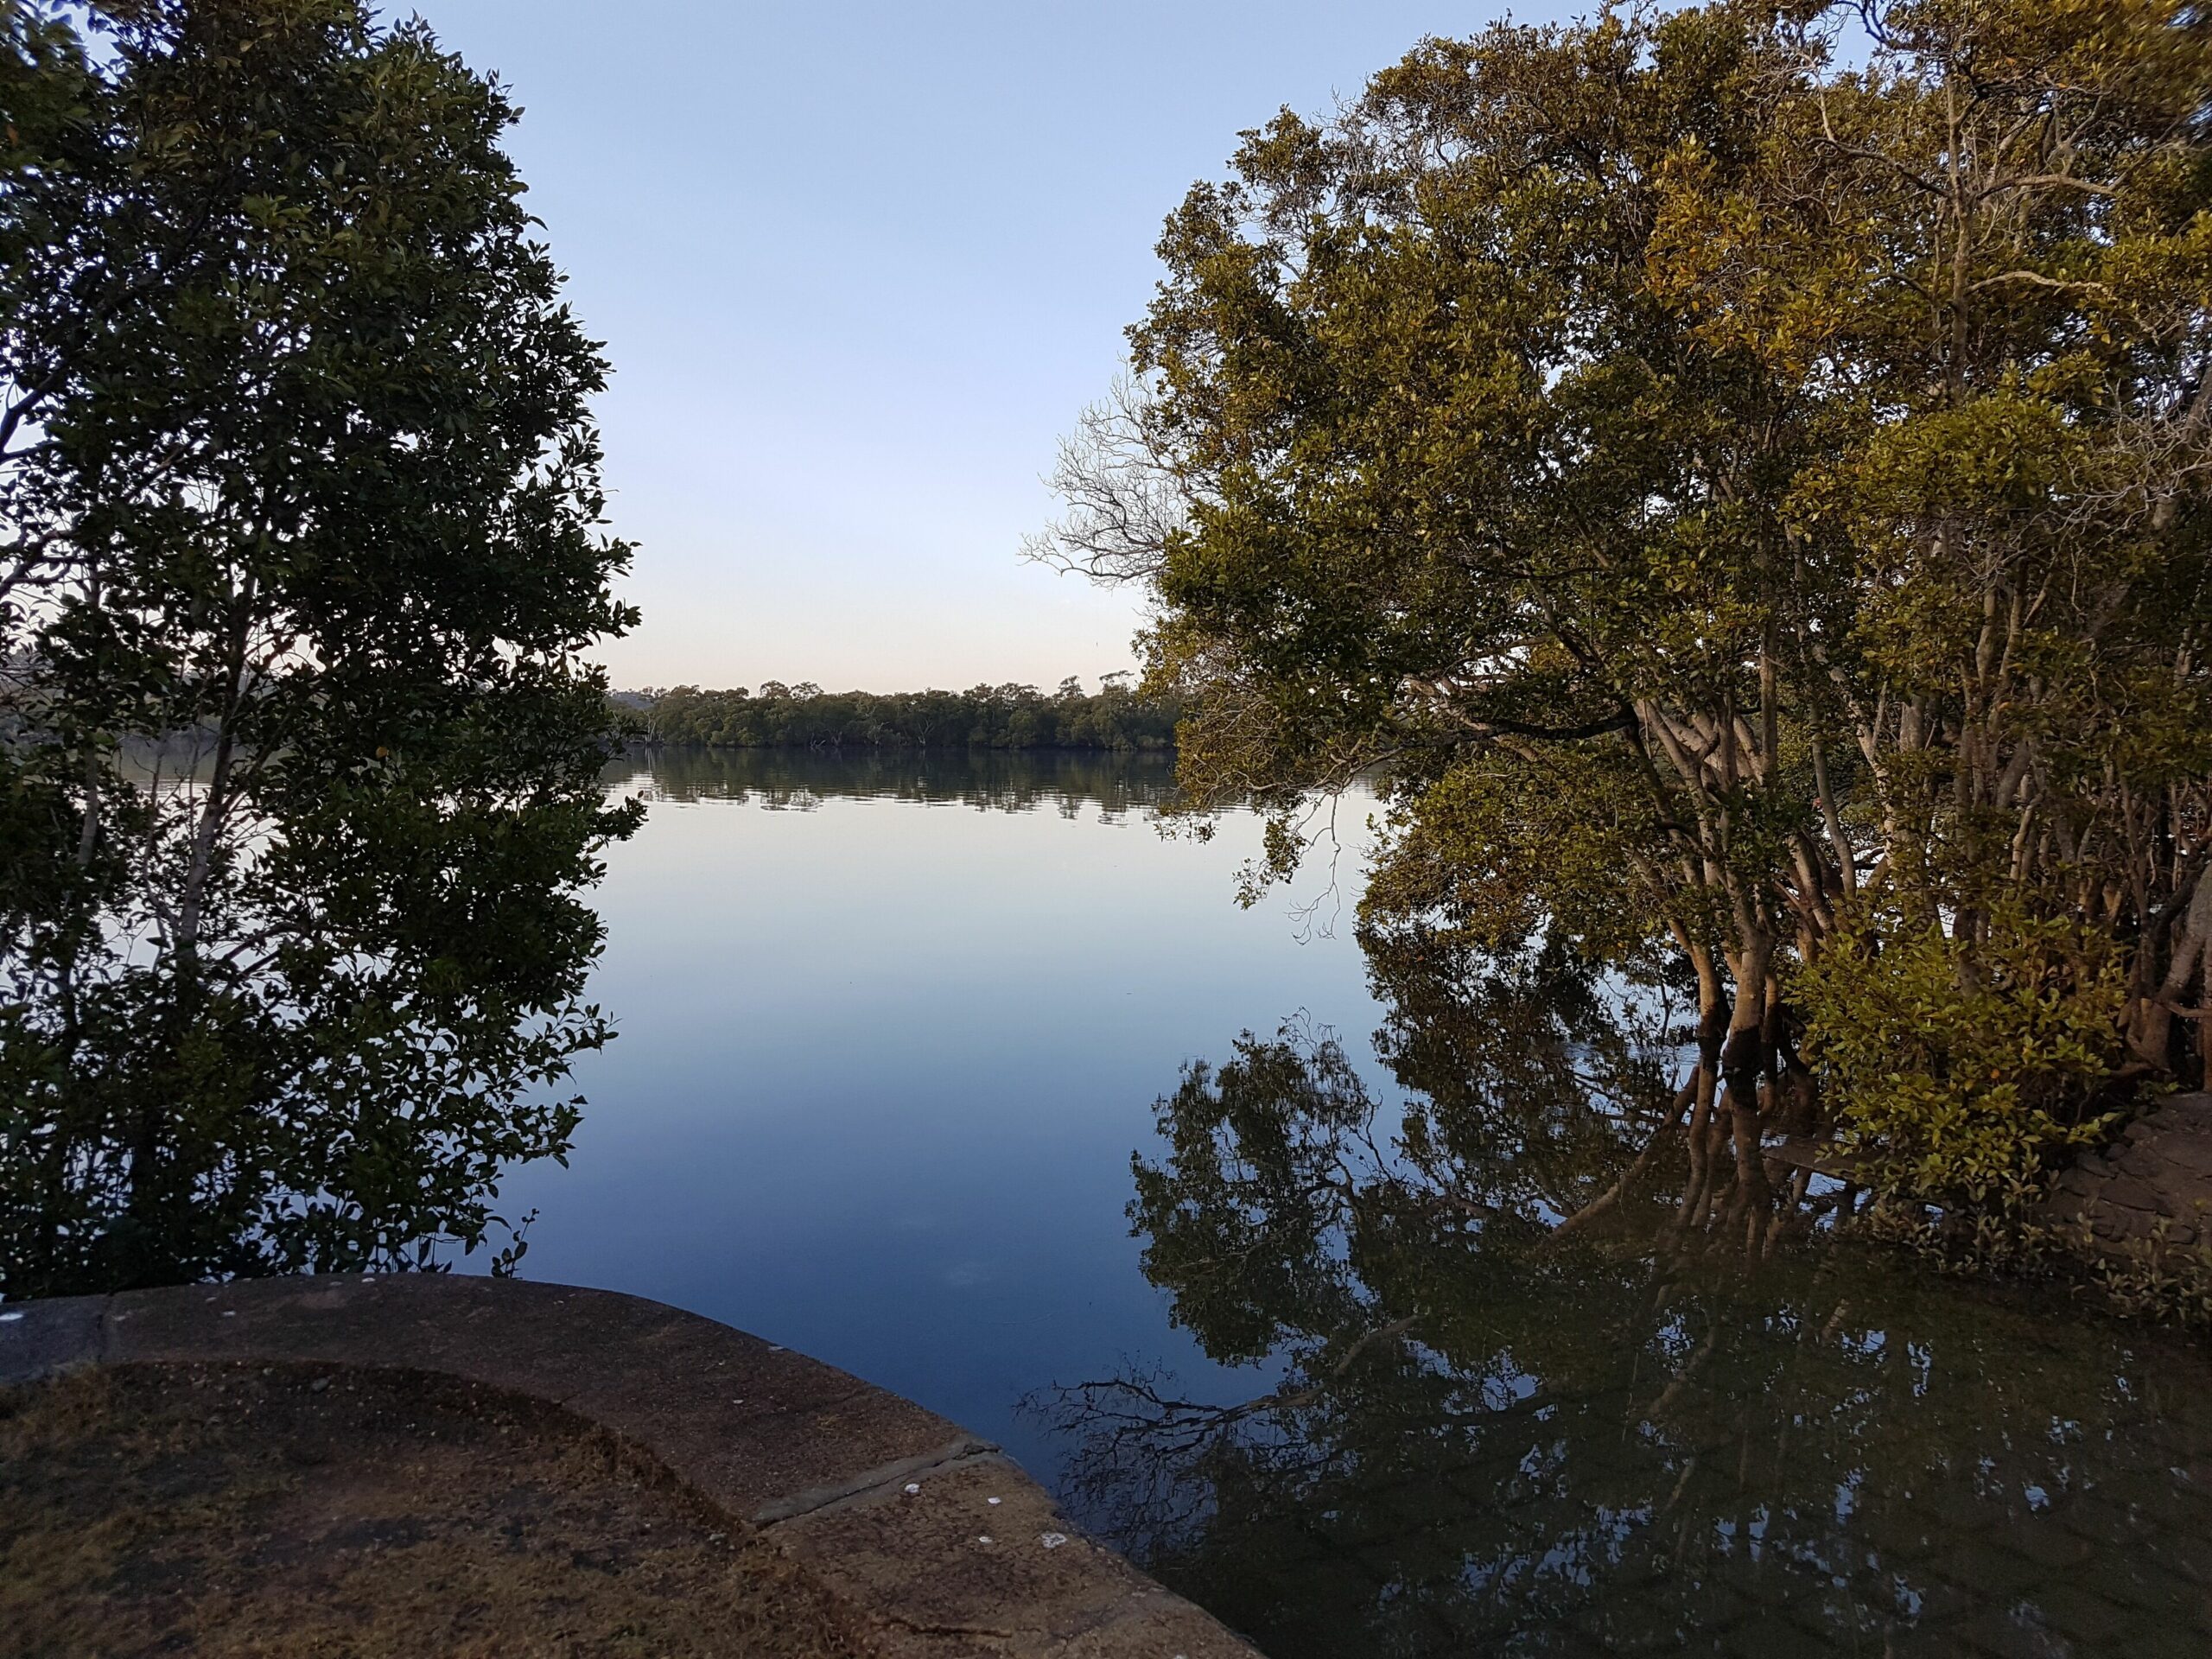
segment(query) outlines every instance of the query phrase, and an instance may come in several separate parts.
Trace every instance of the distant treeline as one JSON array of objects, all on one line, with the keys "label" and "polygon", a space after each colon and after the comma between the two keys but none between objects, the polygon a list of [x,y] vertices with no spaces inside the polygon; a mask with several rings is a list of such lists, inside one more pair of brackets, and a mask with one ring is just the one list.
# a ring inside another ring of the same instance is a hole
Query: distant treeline
[{"label": "distant treeline", "polygon": [[976,747],[1002,749],[1160,750],[1173,749],[1179,709],[1173,702],[1141,697],[1118,676],[1109,676],[1096,694],[1087,694],[1073,677],[1049,694],[1030,685],[979,686],[963,693],[933,690],[907,693],[824,692],[818,686],[769,682],[757,690],[706,690],[689,686],[619,696],[653,742],[735,747]]}]

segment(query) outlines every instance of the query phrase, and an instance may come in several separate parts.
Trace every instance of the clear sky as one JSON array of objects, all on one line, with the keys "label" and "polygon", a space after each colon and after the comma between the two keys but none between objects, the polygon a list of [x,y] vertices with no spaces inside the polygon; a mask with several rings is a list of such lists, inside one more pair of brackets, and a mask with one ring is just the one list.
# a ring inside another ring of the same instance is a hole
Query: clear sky
[{"label": "clear sky", "polygon": [[[1318,113],[1426,35],[1467,35],[1503,12],[1503,0],[1128,0],[1078,5],[1055,0],[791,0],[774,4],[689,0],[417,0],[446,44],[510,84],[526,114],[512,143],[579,311],[616,366],[602,405],[615,531],[641,544],[629,595],[645,609],[644,627],[605,652],[617,684],[757,685],[766,678],[878,690],[1084,677],[1129,665],[1137,602],[1019,562],[1019,543],[1054,511],[1040,480],[1077,410],[1108,385],[1157,275],[1151,251],[1162,219],[1195,178],[1218,175],[1237,135],[1285,105]],[[1516,10],[1526,20],[1588,10],[1542,0]]]}]

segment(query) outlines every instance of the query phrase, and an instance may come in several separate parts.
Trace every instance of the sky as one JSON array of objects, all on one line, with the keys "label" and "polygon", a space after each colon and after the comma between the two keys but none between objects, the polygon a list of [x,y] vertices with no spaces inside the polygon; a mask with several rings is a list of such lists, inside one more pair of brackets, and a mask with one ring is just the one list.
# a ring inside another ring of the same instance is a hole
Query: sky
[{"label": "sky", "polygon": [[[1141,601],[1020,561],[1020,542],[1055,514],[1043,477],[1080,410],[1108,387],[1159,274],[1152,251],[1162,220],[1197,178],[1220,176],[1238,134],[1285,106],[1319,114],[1427,35],[1468,35],[1503,13],[1502,0],[1122,0],[1118,3],[790,0],[777,5],[690,0],[416,0],[445,44],[508,84],[525,115],[509,141],[576,309],[615,367],[601,404],[613,531],[639,545],[626,595],[644,611],[642,627],[602,651],[617,687],[758,685],[767,679],[879,690],[1097,677],[1130,664]],[[1542,0],[1516,11],[1526,22],[1586,9]]]}]

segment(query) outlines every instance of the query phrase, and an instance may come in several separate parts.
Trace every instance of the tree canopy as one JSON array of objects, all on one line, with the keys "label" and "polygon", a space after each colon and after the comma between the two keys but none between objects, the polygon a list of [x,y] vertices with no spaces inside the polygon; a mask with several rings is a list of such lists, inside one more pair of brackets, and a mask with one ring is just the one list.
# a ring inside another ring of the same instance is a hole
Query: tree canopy
[{"label": "tree canopy", "polygon": [[2200,1076],[2212,747],[2204,481],[2212,456],[2212,24],[2182,0],[1872,0],[1859,4],[1719,3],[1424,42],[1325,123],[1287,113],[1244,137],[1229,179],[1198,185],[1166,226],[1158,296],[1132,331],[1132,377],[1068,445],[1051,557],[1156,596],[1149,677],[1188,702],[1179,765],[1197,800],[1255,792],[1283,815],[1275,863],[1295,861],[1297,804],[1378,765],[1394,779],[1392,833],[1366,902],[1370,916],[1420,917],[1500,947],[1541,932],[1618,971],[1697,984],[1705,1022],[1694,1122],[1731,1123],[1750,1179],[1758,1123],[1825,1083],[1853,1128],[1920,1189],[1992,1192],[2082,1133],[2133,1079]]},{"label": "tree canopy", "polygon": [[908,693],[826,692],[810,683],[791,687],[772,680],[756,690],[705,690],[686,685],[652,693],[640,722],[647,737],[656,742],[730,747],[1067,749],[1114,751],[1163,749],[1172,747],[1179,709],[1173,700],[1135,696],[1120,675],[1110,675],[1096,694],[1086,694],[1072,676],[1050,695],[1027,684],[980,685],[963,693],[933,690]]},{"label": "tree canopy", "polygon": [[500,86],[445,54],[420,22],[384,26],[358,0],[143,0],[74,6],[0,0],[0,1290],[11,1296],[269,1269],[341,1268],[429,1259],[437,1239],[484,1243],[503,1166],[565,1149],[577,1109],[559,1088],[572,1057],[609,1031],[582,995],[601,926],[579,898],[601,846],[635,821],[601,800],[606,685],[579,653],[634,620],[609,589],[629,550],[601,531],[600,449],[588,406],[607,366],[568,308],[501,140],[517,114]]}]

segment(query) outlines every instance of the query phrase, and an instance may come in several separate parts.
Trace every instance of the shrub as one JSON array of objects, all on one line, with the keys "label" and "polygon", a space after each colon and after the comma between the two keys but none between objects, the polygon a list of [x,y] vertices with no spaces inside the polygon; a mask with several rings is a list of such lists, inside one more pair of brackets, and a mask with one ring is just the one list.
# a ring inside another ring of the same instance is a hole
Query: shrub
[{"label": "shrub", "polygon": [[2033,1185],[2054,1155],[2095,1141],[2109,1128],[2124,1061],[2122,1020],[2127,990],[2123,955],[2115,942],[2063,918],[2035,917],[2011,906],[1962,936],[1936,923],[1866,910],[1842,923],[1833,945],[1794,974],[1793,996],[1806,1020],[1808,1057],[1821,1075],[1847,1146],[1867,1160],[1877,1184],[1904,1196],[1983,1205]]}]

